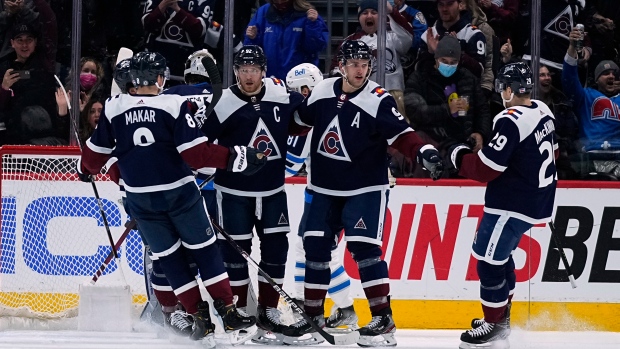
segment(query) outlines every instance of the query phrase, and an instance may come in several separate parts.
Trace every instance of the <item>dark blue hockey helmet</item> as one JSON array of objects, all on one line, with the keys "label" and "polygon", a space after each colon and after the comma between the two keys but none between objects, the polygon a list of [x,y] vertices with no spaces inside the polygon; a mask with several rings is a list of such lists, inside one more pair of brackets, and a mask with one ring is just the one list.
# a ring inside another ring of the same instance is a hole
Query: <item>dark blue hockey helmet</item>
[{"label": "dark blue hockey helmet", "polygon": [[127,93],[128,89],[134,85],[131,78],[130,71],[131,60],[129,57],[128,59],[124,59],[120,61],[116,66],[113,75],[114,80],[120,89],[122,93]]},{"label": "dark blue hockey helmet", "polygon": [[523,94],[531,92],[533,88],[533,74],[529,66],[523,62],[517,62],[508,64],[501,68],[498,73],[495,82],[495,90],[500,93],[508,87],[510,87],[514,94]]},{"label": "dark blue hockey helmet", "polygon": [[338,61],[344,65],[350,59],[360,59],[371,60],[373,56],[372,55],[371,50],[367,44],[362,41],[358,40],[346,40],[341,46],[338,53],[337,57]]},{"label": "dark blue hockey helmet", "polygon": [[262,71],[266,71],[266,66],[267,62],[266,57],[261,47],[256,45],[244,45],[235,56],[234,61],[234,67],[238,68],[243,65],[258,65]]},{"label": "dark blue hockey helmet", "polygon": [[154,85],[157,83],[157,77],[162,75],[165,79],[169,79],[169,71],[166,60],[162,55],[156,52],[148,52],[144,51],[136,54],[131,58],[130,67],[130,75],[133,83],[136,87]]}]

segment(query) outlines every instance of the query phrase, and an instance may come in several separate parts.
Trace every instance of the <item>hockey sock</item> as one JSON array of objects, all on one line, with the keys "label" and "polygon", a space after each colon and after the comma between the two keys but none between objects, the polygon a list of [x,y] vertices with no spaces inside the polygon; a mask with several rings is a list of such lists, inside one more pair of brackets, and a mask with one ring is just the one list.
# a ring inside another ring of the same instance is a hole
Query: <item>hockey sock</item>
[{"label": "hockey sock", "polygon": [[330,237],[309,235],[305,231],[304,244],[304,248],[306,257],[305,268],[304,295],[304,308],[307,314],[311,316],[324,314],[324,309],[323,305],[329,286],[331,271],[330,272],[329,262],[331,258],[331,249],[332,241]]},{"label": "hockey sock", "polygon": [[[261,259],[259,265],[281,288],[283,284],[285,273],[285,266],[288,254],[289,245],[286,233],[272,233],[268,234],[264,234],[260,237]],[[260,275],[258,275],[258,303],[263,306],[276,308],[278,304],[280,296],[278,292]]]},{"label": "hockey sock", "polygon": [[[230,279],[230,287],[232,294],[238,296],[237,307],[243,307],[247,306],[247,299],[248,289],[250,281],[247,262],[231,245],[225,242],[219,244],[219,252],[220,250],[224,261],[224,265]],[[236,240],[237,244],[250,254],[251,252],[252,239],[245,239],[243,240]],[[215,300],[216,298],[212,295]]]},{"label": "hockey sock", "polygon": [[371,312],[373,315],[386,308],[391,307],[388,298],[390,289],[389,284],[389,279],[387,265],[381,258],[382,253],[381,248],[377,245],[361,242],[348,242],[347,246],[358,266],[363,289],[368,300]]},{"label": "hockey sock", "polygon": [[157,300],[161,305],[163,309],[163,307],[175,307],[178,301],[161,267],[160,261],[156,259],[152,261],[151,284],[153,292]]},{"label": "hockey sock", "polygon": [[296,244],[296,251],[295,255],[296,259],[295,264],[294,278],[295,284],[295,298],[302,299],[304,298],[305,261],[305,252],[303,248],[303,242],[302,238],[298,236]]},{"label": "hockey sock", "polygon": [[353,299],[349,296],[350,286],[351,284],[350,279],[343,266],[339,257],[339,252],[336,245],[331,252],[330,270],[331,268],[330,282],[328,292],[330,296],[338,308],[346,308],[353,305]]},{"label": "hockey sock", "polygon": [[196,305],[201,299],[198,284],[192,274],[180,246],[175,250],[167,255],[159,255],[153,251],[153,255],[157,257],[169,283],[176,296],[186,309],[188,313],[192,313],[196,311]]},{"label": "hockey sock", "polygon": [[508,299],[508,303],[511,303],[516,285],[515,263],[514,262],[512,255],[511,254],[508,261],[505,266],[506,270],[506,279],[508,287],[509,293]]},{"label": "hockey sock", "polygon": [[505,265],[493,265],[479,260],[477,266],[478,273],[480,280],[480,295],[485,321],[492,323],[497,323],[504,319],[507,305],[509,292],[507,280],[506,281]]}]

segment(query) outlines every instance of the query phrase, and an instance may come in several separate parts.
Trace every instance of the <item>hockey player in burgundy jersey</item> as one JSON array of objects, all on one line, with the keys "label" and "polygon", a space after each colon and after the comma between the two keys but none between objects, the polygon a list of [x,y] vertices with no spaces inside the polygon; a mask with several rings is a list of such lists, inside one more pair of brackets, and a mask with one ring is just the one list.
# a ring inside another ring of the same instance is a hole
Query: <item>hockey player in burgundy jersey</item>
[{"label": "hockey player in burgundy jersey", "polygon": [[240,314],[235,307],[228,277],[215,242],[216,238],[203,202],[197,190],[191,168],[214,167],[250,175],[259,170],[266,162],[264,155],[255,149],[243,146],[224,147],[207,143],[189,109],[189,104],[184,97],[159,95],[167,76],[166,60],[160,54],[151,52],[140,52],[131,59],[130,73],[138,94],[132,96],[122,94],[107,100],[96,130],[86,143],[77,169],[81,180],[90,181],[89,175],[98,173],[114,152],[127,194],[128,205],[151,249],[154,256],[158,258],[169,282],[184,307],[194,318],[193,331],[190,338],[203,341],[208,347],[214,345],[213,326],[210,319],[208,303],[201,300],[199,288],[180,249],[181,244],[192,254],[198,266],[203,283],[214,300],[214,306],[223,319],[226,332],[248,331],[248,335],[252,334],[251,328],[255,323],[255,318]]},{"label": "hockey player in burgundy jersey", "polygon": [[[358,344],[365,346],[393,346],[397,344],[394,336],[395,328],[390,305],[387,264],[380,257],[388,189],[387,164],[387,146],[394,147],[407,156],[418,159],[431,173],[431,178],[440,178],[443,168],[442,161],[436,149],[429,145],[424,145],[397,110],[394,98],[382,87],[368,79],[371,69],[371,51],[363,41],[351,40],[342,44],[339,51],[339,68],[343,77],[326,79],[317,85],[299,110],[298,122],[304,126],[314,126],[310,149],[311,167],[309,182],[314,192],[303,237],[306,257],[304,303],[305,310],[317,325],[324,326],[324,302],[330,280],[331,247],[337,231],[329,228],[338,224],[344,227],[344,238],[359,268],[361,281],[373,316],[369,324],[359,329],[360,337]],[[283,330],[284,336],[293,337],[298,342],[320,341],[319,336],[307,322],[303,320]],[[298,338],[308,333],[312,333],[312,339],[306,340]],[[379,341],[372,341],[377,336],[381,337]]]},{"label": "hockey player in burgundy jersey", "polygon": [[474,257],[478,260],[477,269],[480,282],[480,294],[484,319],[472,319],[472,328],[461,335],[461,348],[465,349],[482,347],[505,348],[509,346],[507,339],[510,332],[510,309],[516,281],[515,266],[512,253],[517,247],[522,235],[535,224],[548,222],[552,215],[557,179],[555,163],[558,147],[554,130],[554,116],[548,107],[541,101],[530,99],[532,87],[532,72],[524,62],[505,65],[498,73],[495,90],[500,92],[506,109],[495,117],[491,141],[477,153],[472,153],[470,146],[465,144],[454,145],[448,152],[450,157],[448,167],[454,167],[461,176],[487,183],[485,198],[484,214],[475,236],[472,248]]},{"label": "hockey player in burgundy jersey", "polygon": [[[218,169],[215,178],[215,188],[217,192],[218,215],[219,223],[236,241],[245,250],[250,254],[254,227],[261,242],[261,256],[260,267],[279,284],[283,283],[288,250],[287,234],[290,230],[286,194],[284,190],[284,178],[288,131],[303,130],[293,121],[293,114],[304,99],[300,93],[287,91],[283,80],[265,77],[267,63],[262,48],[254,45],[245,45],[234,58],[234,71],[238,83],[225,90],[219,102],[215,107],[213,114],[204,121],[203,131],[210,140],[217,140],[219,145],[245,144],[258,149],[266,155],[268,161],[260,173],[248,177]],[[280,314],[277,307],[280,296],[265,279],[258,276],[258,308],[257,325],[262,329],[254,338],[255,342],[269,344],[282,344]],[[237,304],[239,308],[246,307],[250,280],[247,262],[233,247],[225,243],[220,246],[231,282],[233,293],[239,297]],[[266,337],[264,332],[271,332],[275,336]]]},{"label": "hockey player in burgundy jersey", "polygon": [[[346,327],[342,330],[358,329],[358,318],[353,306],[353,300],[350,295],[350,288],[351,280],[344,268],[338,248],[338,240],[335,238],[332,245],[330,267],[331,272],[328,292],[335,304],[331,315],[325,320],[328,331],[340,332],[335,328]],[[303,246],[303,234],[307,220],[309,208],[314,193],[308,185],[305,190],[304,201],[304,211],[298,229],[298,235],[296,243],[295,264],[295,280],[296,302],[303,305],[304,293],[305,261],[305,252]],[[307,98],[313,89],[323,78],[322,72],[315,66],[309,63],[302,63],[289,71],[286,80],[287,88],[300,93]],[[298,173],[305,162],[307,172],[310,172],[310,143],[312,131],[305,136],[290,136],[288,142],[286,170],[287,177]]]}]

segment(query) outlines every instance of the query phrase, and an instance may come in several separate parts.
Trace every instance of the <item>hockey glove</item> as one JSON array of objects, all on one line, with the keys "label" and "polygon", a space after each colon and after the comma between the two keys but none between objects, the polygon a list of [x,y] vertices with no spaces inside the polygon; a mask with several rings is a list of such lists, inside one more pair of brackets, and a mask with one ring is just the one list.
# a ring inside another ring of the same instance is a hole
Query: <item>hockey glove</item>
[{"label": "hockey glove", "polygon": [[443,161],[438,152],[436,148],[431,145],[427,144],[421,148],[418,152],[417,157],[417,162],[423,165],[424,169],[430,171],[430,176],[434,181],[442,177],[443,171]]},{"label": "hockey glove", "polygon": [[446,167],[452,172],[457,172],[460,168],[462,161],[463,156],[467,154],[472,153],[472,148],[467,144],[463,143],[459,143],[450,147],[447,154],[449,158],[447,162]]},{"label": "hockey glove", "polygon": [[80,158],[76,164],[76,171],[79,179],[83,182],[89,183],[92,182],[93,179],[91,175],[89,174],[85,174],[82,169],[81,163],[81,159]]},{"label": "hockey glove", "polygon": [[267,157],[261,152],[254,148],[243,146],[236,146],[229,148],[230,154],[227,170],[234,172],[241,173],[245,175],[252,175],[262,168],[267,162]]}]

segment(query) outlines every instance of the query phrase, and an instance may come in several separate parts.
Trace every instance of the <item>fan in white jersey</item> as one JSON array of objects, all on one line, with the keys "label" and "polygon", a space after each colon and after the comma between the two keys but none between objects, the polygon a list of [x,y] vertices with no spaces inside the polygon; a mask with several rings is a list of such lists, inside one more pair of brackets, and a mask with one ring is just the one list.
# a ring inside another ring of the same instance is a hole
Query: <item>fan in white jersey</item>
[{"label": "fan in white jersey", "polygon": [[[331,315],[326,321],[326,330],[336,331],[335,328],[345,326],[347,330],[360,328],[357,324],[358,318],[353,307],[353,299],[349,296],[351,280],[345,270],[339,255],[338,242],[334,241],[331,254],[332,258],[329,264],[331,271],[331,278],[328,292],[335,304]],[[303,63],[293,68],[287,73],[286,82],[288,88],[308,97],[316,84],[323,80],[323,75],[317,67],[308,63]],[[304,212],[299,226],[296,247],[295,280],[295,285],[298,304],[303,304],[305,265],[305,254],[302,236],[307,218],[307,212],[312,200],[313,192],[308,186],[305,191],[305,197]],[[309,149],[312,130],[307,136],[289,136],[287,159],[287,176],[296,175],[305,162],[306,171],[310,171]]]}]

